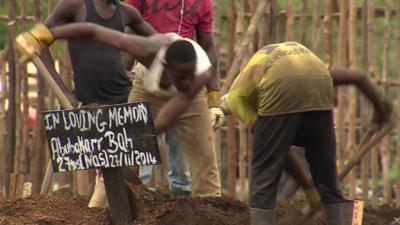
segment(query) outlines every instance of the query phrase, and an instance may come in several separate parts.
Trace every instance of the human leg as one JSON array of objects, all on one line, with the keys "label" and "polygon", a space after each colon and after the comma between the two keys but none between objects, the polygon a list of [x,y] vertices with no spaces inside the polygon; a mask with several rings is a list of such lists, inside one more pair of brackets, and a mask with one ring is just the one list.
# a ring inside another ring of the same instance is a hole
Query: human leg
[{"label": "human leg", "polygon": [[181,150],[178,145],[176,133],[173,129],[169,129],[166,134],[166,141],[168,145],[169,162],[168,167],[169,171],[168,172],[168,177],[169,189],[170,193],[174,196],[185,195],[190,195],[192,187],[192,180],[190,172],[189,167],[183,157]]},{"label": "human leg", "polygon": [[290,115],[270,116],[259,116],[256,123],[254,137],[252,165],[252,174],[250,186],[250,208],[251,225],[271,225],[275,224],[275,204],[278,186],[282,171],[286,165],[287,156],[291,145],[298,128],[301,118],[298,114],[288,114]]},{"label": "human leg", "polygon": [[186,111],[185,113],[180,116],[179,121],[175,124],[174,128],[176,132],[179,147],[182,151],[184,158],[188,163],[192,177],[192,196],[200,197],[213,196],[221,196],[221,189],[220,178],[217,164],[216,153],[214,148],[212,128],[208,113],[208,108],[205,96],[203,95],[197,98]]},{"label": "human leg", "polygon": [[328,225],[348,225],[352,224],[352,215],[354,206],[354,202],[346,200],[339,189],[337,181],[336,158],[336,148],[333,121],[333,115],[332,111],[319,111],[317,112],[308,112],[306,118],[306,125],[308,129],[309,138],[306,142],[306,156],[314,182],[318,190],[321,197],[321,201],[324,206]]}]

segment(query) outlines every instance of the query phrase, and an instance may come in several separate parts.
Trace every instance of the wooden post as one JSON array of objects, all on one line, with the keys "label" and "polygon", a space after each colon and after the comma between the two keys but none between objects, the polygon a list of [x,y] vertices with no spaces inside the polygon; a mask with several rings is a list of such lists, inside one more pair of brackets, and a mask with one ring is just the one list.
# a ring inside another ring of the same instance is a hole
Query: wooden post
[{"label": "wooden post", "polygon": [[286,22],[286,31],[285,40],[288,41],[293,41],[294,39],[293,31],[294,19],[294,4],[293,0],[287,0],[287,5]]},{"label": "wooden post", "polygon": [[[362,37],[363,41],[362,56],[363,67],[365,71],[368,71],[369,66],[368,53],[369,46],[368,45],[368,37],[367,33],[368,25],[367,27],[368,13],[368,7],[367,2],[369,1],[364,1],[363,5],[362,16]],[[371,154],[369,152],[364,158],[361,165],[361,172],[363,196],[361,197],[365,200],[369,200],[369,186],[370,186],[369,182],[370,176]],[[363,116],[365,115],[360,115],[362,116],[361,121],[362,126],[360,127],[364,128],[365,120]],[[362,108],[363,112],[365,111],[365,108]],[[364,102],[362,100],[360,104]]]},{"label": "wooden post", "polygon": [[[338,112],[336,120],[337,154],[338,168],[339,170],[343,167],[344,163],[345,153],[344,155],[345,143],[345,129],[344,125],[345,121],[345,95],[344,90],[345,92],[346,87],[339,87],[337,92],[338,108]],[[346,39],[348,22],[347,19],[347,6],[348,0],[341,0],[340,3],[339,31],[338,32],[338,64],[341,66],[346,67],[347,65],[347,38]]]},{"label": "wooden post", "polygon": [[[0,53],[0,82],[1,86],[0,95],[0,102],[6,102],[7,96],[7,82],[6,65],[5,67],[6,62],[8,47],[7,47],[2,51]],[[0,145],[0,201],[2,201],[6,199],[6,194],[3,190],[5,189],[5,182],[4,184],[6,174],[6,170],[5,166],[6,162],[5,156],[6,146],[3,144],[4,145]],[[6,124],[6,111],[5,106],[4,104],[0,104],[0,123],[2,124]],[[0,143],[5,143],[6,143],[7,132],[6,127],[6,126],[0,126]]]},{"label": "wooden post", "polygon": [[[28,127],[29,119],[29,107],[28,86],[27,65],[25,64],[20,65],[21,83],[22,107],[22,111],[21,118],[22,122],[21,125],[22,129],[21,136],[20,153],[18,157],[17,170],[21,175],[18,184],[19,189],[18,192],[18,197],[22,197],[23,184],[25,181],[25,176],[28,174],[29,170],[28,166],[30,161],[29,158],[29,125]],[[21,14],[23,18],[27,17],[27,8],[28,4],[26,0],[21,0]],[[23,25],[25,28],[25,20],[23,20]]]},{"label": "wooden post", "polygon": [[[350,0],[349,5],[349,18],[348,23],[349,29],[348,33],[349,53],[349,65],[352,70],[357,70],[357,60],[356,39],[357,29],[356,25],[357,15],[357,5],[356,0]],[[356,122],[357,118],[357,98],[358,96],[355,87],[349,87],[350,91],[349,102],[349,118],[348,141],[347,148],[349,152],[354,152],[356,149],[356,134],[357,130],[356,126],[357,126]],[[350,176],[350,198],[355,200],[356,196],[356,186],[357,174],[354,169]]]},{"label": "wooden post", "polygon": [[[381,159],[384,191],[383,194],[383,200],[385,204],[392,204],[392,185],[390,179],[391,166],[392,166],[390,146],[390,134],[384,138],[382,143],[380,147],[381,153]],[[390,1],[386,0],[385,3],[384,31],[383,38],[383,54],[382,61],[383,59],[382,72],[382,79],[384,83],[384,98],[387,99],[388,97],[388,86],[385,84],[388,79],[389,50],[390,46],[391,30],[390,24],[391,16],[391,10]]]},{"label": "wooden post", "polygon": [[320,12],[321,4],[320,0],[314,0],[314,4],[312,18],[312,32],[311,30],[312,36],[312,51],[318,53],[317,51],[319,48],[320,38],[321,34],[320,29]]},{"label": "wooden post", "polygon": [[[396,206],[400,208],[400,123],[398,123],[397,135],[396,156],[396,169],[398,176],[397,174],[396,185]],[[400,59],[400,2],[396,2],[395,6],[396,10],[397,34],[396,33],[397,49],[397,61],[399,61]],[[400,94],[400,88],[397,88],[397,98],[399,98]],[[397,105],[397,110],[400,110],[400,103],[398,100]],[[400,71],[398,70],[397,76],[400,77]]]},{"label": "wooden post", "polygon": [[266,8],[264,15],[262,24],[260,28],[260,35],[258,45],[259,47],[263,47],[264,46],[269,42],[270,38],[270,29],[269,29],[271,25],[270,20],[271,22],[271,13],[270,15],[271,2],[269,2],[267,7]]},{"label": "wooden post", "polygon": [[15,1],[9,1],[8,6],[9,19],[8,23],[9,45],[8,57],[9,77],[9,100],[6,125],[8,134],[7,139],[7,149],[4,156],[6,161],[6,168],[5,181],[4,181],[6,196],[9,193],[10,177],[14,170],[15,155],[16,143],[16,111],[18,107],[15,105],[16,95],[17,78],[16,57],[15,55],[14,42],[16,35],[16,12],[17,6]]},{"label": "wooden post", "polygon": [[[228,195],[232,197],[236,196],[235,195],[236,177],[236,169],[235,165],[236,161],[236,153],[237,147],[236,149],[235,124],[235,120],[233,116],[227,116],[227,127],[228,125],[227,134],[227,153],[226,151],[227,157],[227,174],[226,172],[227,179],[227,183]],[[227,48],[228,48],[227,66],[230,67],[235,55],[235,31],[236,27],[235,22],[235,0],[230,0],[228,8],[228,44]]]},{"label": "wooden post", "polygon": [[307,27],[308,29],[307,22],[308,4],[308,0],[303,0],[302,2],[302,6],[300,18],[300,24],[299,22],[300,28],[300,41],[303,45],[307,46]]},{"label": "wooden post", "polygon": [[[374,25],[375,19],[375,7],[374,2],[368,0],[367,7],[368,7],[367,14],[367,25],[368,47],[369,45],[368,52],[368,66],[369,66],[368,70],[374,80],[375,77],[375,42],[374,38],[375,32]],[[377,204],[378,178],[378,173],[379,169],[378,164],[378,155],[379,153],[377,148],[373,148],[371,152],[371,177],[372,181],[371,185],[372,195],[372,203],[375,207]]]},{"label": "wooden post", "polygon": [[278,15],[277,0],[270,0],[270,10],[269,12],[270,16],[269,31],[270,37],[269,35],[270,43],[272,43],[277,42],[278,40],[277,23],[278,25]]},{"label": "wooden post", "polygon": [[[34,154],[32,160],[31,166],[32,180],[32,194],[39,194],[41,185],[42,184],[43,172],[44,165],[46,164],[46,160],[44,160],[45,152],[45,146],[44,125],[42,119],[37,119],[36,121],[34,133]],[[45,87],[43,79],[41,76],[37,76],[37,87],[38,93],[37,91],[36,110],[36,118],[42,118],[44,109],[45,109],[44,104],[45,91]],[[41,0],[34,0],[34,6],[35,22],[41,22]]]},{"label": "wooden post", "polygon": [[[332,65],[333,58],[332,53],[333,55],[332,46],[332,20],[331,22],[332,14],[332,10],[333,4],[332,0],[326,0],[325,2],[325,6],[324,25],[324,36],[325,56],[325,61],[328,66]],[[340,157],[339,154],[338,157]]]}]

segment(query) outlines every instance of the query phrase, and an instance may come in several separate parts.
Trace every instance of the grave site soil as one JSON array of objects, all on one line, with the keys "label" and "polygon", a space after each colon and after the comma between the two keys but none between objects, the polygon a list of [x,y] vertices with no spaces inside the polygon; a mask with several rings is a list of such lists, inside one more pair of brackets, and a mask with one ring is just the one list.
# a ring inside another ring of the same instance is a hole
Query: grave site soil
[{"label": "grave site soil", "polygon": [[[236,200],[227,197],[217,198],[204,198],[204,199],[185,197],[173,198],[165,194],[150,192],[142,186],[135,186],[131,185],[130,187],[139,198],[140,215],[133,225],[249,225],[249,209],[246,205]],[[91,209],[87,208],[88,198],[73,195],[67,192],[57,192],[47,195],[38,195],[12,201],[0,203],[0,225],[111,225],[108,211],[103,209]],[[393,218],[400,217],[400,210],[388,208],[374,210],[367,208],[364,215],[364,225],[397,225]],[[304,205],[304,202],[298,201],[287,201],[278,203],[278,222],[288,218],[298,218],[300,212]],[[319,218],[314,221],[307,221],[306,225],[324,225],[323,219]]]}]

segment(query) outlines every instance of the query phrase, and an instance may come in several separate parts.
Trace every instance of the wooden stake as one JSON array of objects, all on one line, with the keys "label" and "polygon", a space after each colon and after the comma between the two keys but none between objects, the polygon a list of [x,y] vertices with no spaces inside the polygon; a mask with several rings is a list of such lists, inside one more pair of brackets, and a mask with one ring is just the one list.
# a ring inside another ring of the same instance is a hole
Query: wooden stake
[{"label": "wooden stake", "polygon": [[[386,136],[383,141],[380,149],[382,157],[381,158],[383,181],[384,193],[383,191],[384,203],[387,204],[391,204],[392,200],[392,187],[390,179],[391,168],[392,164],[391,162],[390,139],[389,141],[390,136]],[[383,42],[383,56],[382,77],[383,81],[388,80],[388,73],[389,53],[391,34],[390,19],[391,21],[391,10],[390,1],[386,0],[385,3],[384,31]],[[384,98],[387,99],[388,97],[388,86],[384,86]]]},{"label": "wooden stake", "polygon": [[[345,129],[344,125],[345,115],[345,93],[346,87],[339,87],[338,90],[337,101],[338,99],[338,111],[336,119],[337,152],[338,169],[340,170],[343,167],[345,155],[344,156],[345,142]],[[346,39],[348,23],[347,18],[347,6],[348,0],[341,0],[340,3],[339,31],[338,34],[338,63],[340,66],[347,67],[347,56],[346,52],[347,48],[347,37]]]},{"label": "wooden stake", "polygon": [[[396,156],[396,169],[397,173],[396,184],[396,206],[399,207],[400,205],[400,122],[398,125],[397,135]],[[396,9],[396,16],[397,32],[396,36],[397,48],[397,61],[399,61],[400,59],[400,2],[397,1],[395,5]],[[397,98],[399,98],[400,94],[400,90],[398,87],[397,89]],[[400,110],[400,103],[398,100],[397,105],[397,109]],[[400,77],[400,73],[398,70],[397,76]]]},{"label": "wooden stake", "polygon": [[302,7],[300,17],[300,24],[299,22],[300,28],[300,41],[303,45],[307,46],[307,32],[308,28],[307,23],[308,3],[308,0],[303,0],[302,3]]},{"label": "wooden stake", "polygon": [[[348,39],[349,47],[349,65],[352,70],[357,70],[357,61],[356,40],[356,36],[357,32],[356,28],[357,12],[357,5],[356,0],[350,0],[349,5],[350,3],[349,10],[349,18],[348,22],[349,30],[348,34],[349,40]],[[355,146],[357,141],[356,132],[357,132],[356,128],[357,112],[357,98],[358,96],[355,87],[350,87],[349,106],[349,119],[348,140],[348,144],[347,146],[348,152],[353,152],[356,150]],[[354,170],[350,175],[350,198],[354,199],[357,197],[356,192],[357,183],[356,182],[357,178],[357,174]]]},{"label": "wooden stake", "polygon": [[[375,43],[374,39],[375,31],[374,27],[375,17],[374,13],[375,9],[374,3],[372,1],[368,1],[367,6],[368,7],[367,14],[367,26],[368,44],[369,48],[368,49],[368,64],[369,68],[368,68],[373,80],[375,77],[375,62],[374,58],[375,54]],[[378,153],[379,155],[378,149],[371,149],[371,175],[372,183],[371,181],[372,199],[372,203],[375,207],[377,205],[378,177],[378,169],[379,171],[378,162]]]},{"label": "wooden stake", "polygon": [[287,0],[287,5],[286,22],[286,31],[285,40],[288,41],[293,41],[294,39],[293,31],[294,19],[294,4],[293,0]]},{"label": "wooden stake", "polygon": [[333,4],[332,0],[326,0],[325,2],[325,6],[324,25],[324,36],[325,56],[325,61],[328,66],[330,66],[331,65],[333,60],[332,52],[332,20],[331,22],[332,14],[332,10]]},{"label": "wooden stake", "polygon": [[[367,28],[368,12],[367,14],[368,8],[367,1],[364,1],[363,6],[362,16],[363,20],[362,21],[362,36],[363,42],[362,53],[362,57],[363,67],[365,71],[368,71],[369,66],[368,55],[368,47],[369,49],[368,42]],[[370,182],[369,184],[370,176],[370,166],[371,154],[369,153],[368,152],[362,161],[361,168],[362,187],[363,193],[362,195],[363,199],[367,201],[369,198],[369,190]],[[364,128],[365,123],[365,119],[363,115],[365,110],[365,108],[361,107],[362,114],[361,117],[361,127]],[[364,105],[365,99],[360,99],[360,105],[365,107],[365,103]],[[363,135],[363,130],[362,128],[360,134]]]},{"label": "wooden stake", "polygon": [[312,32],[311,30],[312,38],[312,49],[317,55],[319,52],[319,48],[321,36],[320,21],[321,21],[320,17],[321,5],[321,1],[319,0],[314,0],[314,3],[312,17]]}]

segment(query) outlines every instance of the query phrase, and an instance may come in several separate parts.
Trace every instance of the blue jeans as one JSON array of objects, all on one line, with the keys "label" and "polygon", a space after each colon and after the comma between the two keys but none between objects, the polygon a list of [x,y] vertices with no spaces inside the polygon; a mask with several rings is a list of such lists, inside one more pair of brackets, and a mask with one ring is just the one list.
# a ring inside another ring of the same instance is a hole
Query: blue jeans
[{"label": "blue jeans", "polygon": [[[183,157],[178,145],[177,138],[175,131],[171,129],[169,129],[166,134],[166,141],[168,145],[168,153],[169,157],[168,170],[168,174],[167,178],[168,182],[169,190],[172,195],[182,195],[189,194],[192,189],[192,180],[189,167]],[[149,165],[147,166],[141,166],[139,170],[139,177],[144,184],[147,184],[150,180],[152,175],[153,165]]]}]

